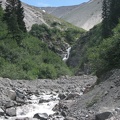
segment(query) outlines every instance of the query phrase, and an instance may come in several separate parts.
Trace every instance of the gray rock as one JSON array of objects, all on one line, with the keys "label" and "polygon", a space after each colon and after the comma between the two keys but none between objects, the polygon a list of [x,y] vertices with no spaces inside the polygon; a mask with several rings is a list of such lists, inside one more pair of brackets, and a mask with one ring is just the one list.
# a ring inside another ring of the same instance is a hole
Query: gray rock
[{"label": "gray rock", "polygon": [[65,117],[67,116],[67,113],[64,111],[63,112],[62,110],[61,115]]},{"label": "gray rock", "polygon": [[120,113],[120,108],[116,108],[115,110],[116,112]]},{"label": "gray rock", "polygon": [[25,104],[24,103],[26,102],[24,100],[18,97],[16,97],[16,102],[21,103]]},{"label": "gray rock", "polygon": [[62,100],[66,98],[66,95],[61,93],[57,96]]},{"label": "gray rock", "polygon": [[6,113],[7,115],[13,117],[11,116],[16,116],[16,109],[14,107],[6,109]]},{"label": "gray rock", "polygon": [[4,111],[0,108],[0,116],[3,116],[4,115]]},{"label": "gray rock", "polygon": [[14,120],[31,120],[27,117],[25,118],[18,118]]},{"label": "gray rock", "polygon": [[8,90],[8,95],[11,100],[15,100],[16,98],[16,92],[13,90]]},{"label": "gray rock", "polygon": [[67,117],[63,120],[76,120],[76,118],[71,117]]},{"label": "gray rock", "polygon": [[98,114],[95,116],[95,120],[105,120],[109,118],[112,114],[111,112],[105,112]]},{"label": "gray rock", "polygon": [[78,93],[72,93],[68,94],[68,96],[66,97],[66,101],[67,100],[73,99],[80,96],[80,94]]},{"label": "gray rock", "polygon": [[55,105],[55,107],[51,110],[56,111],[64,111],[68,110],[68,109],[67,105],[61,102],[58,103],[60,104]]},{"label": "gray rock", "polygon": [[8,108],[13,107],[15,105],[13,101],[8,101],[7,103],[6,101],[5,107]]},{"label": "gray rock", "polygon": [[40,103],[50,102],[49,101],[49,100],[40,99],[39,102]]},{"label": "gray rock", "polygon": [[18,90],[14,90],[16,91],[16,96],[22,99],[26,98],[25,97],[25,94],[21,91],[17,89]]},{"label": "gray rock", "polygon": [[59,111],[60,107],[59,103],[58,105],[57,103],[52,110],[55,111]]},{"label": "gray rock", "polygon": [[38,113],[36,114],[35,114],[33,118],[36,118],[42,120],[48,120],[48,116],[49,117],[46,113]]},{"label": "gray rock", "polygon": [[0,98],[0,107],[3,106],[3,102]]},{"label": "gray rock", "polygon": [[108,91],[105,91],[104,95],[106,96],[108,93]]}]

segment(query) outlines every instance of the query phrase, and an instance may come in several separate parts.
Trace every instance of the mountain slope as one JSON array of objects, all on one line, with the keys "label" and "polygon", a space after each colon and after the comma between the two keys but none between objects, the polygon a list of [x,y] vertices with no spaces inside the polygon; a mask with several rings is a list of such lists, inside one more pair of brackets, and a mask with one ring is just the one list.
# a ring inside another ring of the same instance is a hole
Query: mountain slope
[{"label": "mountain slope", "polygon": [[[50,15],[43,10],[40,9],[40,8],[33,6],[23,3],[22,3],[24,10],[25,17],[24,20],[28,31],[30,30],[33,24],[44,24],[48,26],[49,26],[54,22],[56,22],[62,24],[62,28],[61,29],[67,28],[70,27],[74,27],[74,26],[68,23],[63,20],[57,18],[51,15]],[[5,4],[6,0],[0,0],[2,1],[2,5],[4,9],[5,8]]]},{"label": "mountain slope", "polygon": [[[31,6],[24,3],[22,3],[22,4],[24,8],[25,17],[24,20],[28,31],[30,31],[33,24],[40,24],[38,25],[44,24],[43,26],[37,26],[37,28],[34,29],[37,29],[39,27],[41,28],[39,29],[44,29],[44,26],[47,30],[45,31],[43,30],[36,34],[38,35],[34,37],[38,37],[42,32],[44,36],[40,37],[39,39],[44,41],[48,45],[50,49],[54,47],[55,48],[55,53],[56,53],[63,57],[62,58],[66,55],[69,44],[72,45],[71,42],[74,43],[79,36],[84,32],[84,30],[77,27],[61,19],[55,17],[49,14],[37,7]],[[2,5],[5,9],[5,1],[7,0],[2,0]],[[54,31],[52,34],[51,31]],[[34,32],[35,33],[36,30]],[[74,33],[74,37],[73,35]],[[52,30],[53,29],[55,30]]]},{"label": "mountain slope", "polygon": [[102,1],[104,0],[90,0],[90,1],[79,5],[71,6],[54,7],[44,7],[40,9],[42,9],[46,11],[46,12],[55,16],[59,18],[61,18],[75,25],[76,26],[80,27],[86,30],[89,30],[90,29],[95,25],[101,22],[102,18],[101,20],[102,6]]},{"label": "mountain slope", "polygon": [[48,26],[49,26],[54,22],[58,22],[56,23],[64,24],[62,25],[66,27],[69,26],[66,22],[59,19],[48,14],[44,11],[40,9],[37,7],[31,6],[24,3],[23,4],[25,15],[25,20],[24,18],[26,25],[27,29],[30,30],[32,25],[35,24],[44,24]]},{"label": "mountain slope", "polygon": [[[8,25],[7,23],[3,21],[4,13],[3,9],[0,6],[0,68],[1,66],[0,72],[0,76],[2,77],[14,79],[29,79],[48,78],[56,78],[62,75],[63,76],[64,75],[71,74],[71,72],[66,65],[58,55],[47,47],[49,46],[44,42],[34,37],[28,33],[29,32],[23,34],[23,32],[21,32],[11,33],[10,29],[8,29]],[[13,33],[15,35],[17,34],[18,37],[13,37]],[[15,21],[14,18],[12,22],[14,25]],[[21,38],[18,39],[19,35]]]}]

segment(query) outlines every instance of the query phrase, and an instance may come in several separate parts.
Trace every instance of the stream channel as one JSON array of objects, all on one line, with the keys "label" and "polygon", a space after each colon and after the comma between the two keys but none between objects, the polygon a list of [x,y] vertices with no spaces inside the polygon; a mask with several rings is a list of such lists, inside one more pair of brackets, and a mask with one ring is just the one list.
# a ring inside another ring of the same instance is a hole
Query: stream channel
[{"label": "stream channel", "polygon": [[49,93],[43,93],[40,95],[32,95],[28,97],[25,101],[25,104],[24,105],[15,107],[16,111],[16,116],[12,117],[8,117],[7,115],[7,118],[0,118],[0,120],[39,120],[37,119],[42,120],[64,120],[64,117],[60,115],[56,115],[56,111],[53,111],[53,109],[55,106],[55,105],[59,104],[59,100],[60,100],[57,93],[53,92],[55,93],[51,93],[47,92]]}]

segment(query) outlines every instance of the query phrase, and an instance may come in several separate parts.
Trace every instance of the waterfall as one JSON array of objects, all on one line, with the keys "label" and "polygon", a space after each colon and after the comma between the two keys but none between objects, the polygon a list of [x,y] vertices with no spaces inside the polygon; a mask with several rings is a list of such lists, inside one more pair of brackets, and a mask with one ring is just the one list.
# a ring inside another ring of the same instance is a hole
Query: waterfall
[{"label": "waterfall", "polygon": [[69,57],[70,53],[71,47],[68,47],[66,51],[67,53],[64,55],[63,60],[63,61],[67,61]]}]

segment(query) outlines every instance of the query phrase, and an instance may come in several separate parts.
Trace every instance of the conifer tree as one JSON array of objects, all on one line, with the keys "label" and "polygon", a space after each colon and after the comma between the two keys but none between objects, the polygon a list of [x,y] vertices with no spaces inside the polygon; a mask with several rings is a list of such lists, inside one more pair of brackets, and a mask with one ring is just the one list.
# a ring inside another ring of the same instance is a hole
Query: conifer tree
[{"label": "conifer tree", "polygon": [[23,36],[23,32],[26,32],[26,29],[24,21],[23,22],[24,17],[23,12],[24,12],[22,7],[21,6],[21,2],[18,0],[6,0],[6,7],[4,17],[4,19],[6,22],[7,23],[9,32],[12,34],[13,39],[15,39],[19,45],[20,43],[20,42]]},{"label": "conifer tree", "polygon": [[16,10],[17,20],[20,30],[23,30],[21,31],[26,32],[27,31],[26,28],[25,23],[23,19],[24,19],[24,10],[20,1],[18,0],[18,5]]},{"label": "conifer tree", "polygon": [[102,12],[102,16],[103,20],[102,23],[102,30],[103,38],[106,38],[112,35],[112,30],[115,26],[116,28],[116,26],[119,22],[120,14],[120,0],[103,0]]},{"label": "conifer tree", "polygon": [[2,5],[2,1],[0,1],[0,19],[2,15],[3,17],[3,12]]},{"label": "conifer tree", "polygon": [[6,36],[8,32],[7,30],[7,26],[6,25],[4,21],[3,23],[3,19],[4,11],[1,5],[0,7],[0,40],[4,39]]},{"label": "conifer tree", "polygon": [[9,19],[9,28],[11,31],[13,35],[13,38],[16,39],[17,39],[18,35],[18,34],[20,31],[17,21],[17,17],[15,13],[13,12]]},{"label": "conifer tree", "polygon": [[115,26],[116,28],[117,23],[118,24],[120,16],[120,0],[110,0],[111,4],[110,5],[110,22],[111,28],[112,30]]},{"label": "conifer tree", "polygon": [[109,18],[110,14],[110,0],[103,0],[102,13],[102,19],[103,17],[102,26],[102,32],[103,38],[105,38],[109,37],[110,33],[111,35],[110,24],[110,16]]},{"label": "conifer tree", "polygon": [[0,8],[2,5],[2,1],[0,1]]}]

